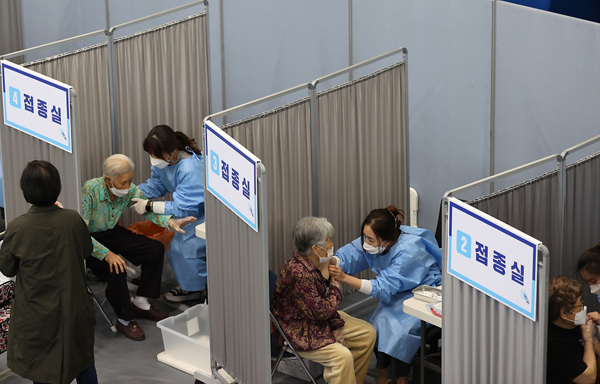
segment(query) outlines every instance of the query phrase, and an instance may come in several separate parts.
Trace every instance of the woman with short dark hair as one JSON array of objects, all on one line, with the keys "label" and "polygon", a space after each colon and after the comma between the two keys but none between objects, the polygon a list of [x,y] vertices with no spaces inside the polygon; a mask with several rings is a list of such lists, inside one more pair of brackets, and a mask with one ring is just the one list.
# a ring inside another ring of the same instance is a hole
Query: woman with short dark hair
[{"label": "woman with short dark hair", "polygon": [[548,301],[548,315],[547,364],[547,384],[560,384],[564,383],[591,384],[596,382],[597,370],[597,355],[600,351],[600,346],[593,336],[594,324],[593,320],[586,317],[587,310],[582,301],[582,285],[576,280],[567,276],[560,276],[550,279]]},{"label": "woman with short dark hair", "polygon": [[13,372],[36,383],[69,384],[76,378],[78,384],[94,384],[98,383],[94,363],[94,339],[95,315],[91,300],[87,292],[84,259],[91,255],[93,248],[87,226],[76,210],[62,209],[55,204],[61,189],[60,175],[55,167],[47,161],[37,160],[28,163],[21,176],[20,184],[25,200],[31,204],[29,211],[10,222],[0,252],[0,271],[7,276],[17,276],[14,299],[11,310],[7,364]]}]

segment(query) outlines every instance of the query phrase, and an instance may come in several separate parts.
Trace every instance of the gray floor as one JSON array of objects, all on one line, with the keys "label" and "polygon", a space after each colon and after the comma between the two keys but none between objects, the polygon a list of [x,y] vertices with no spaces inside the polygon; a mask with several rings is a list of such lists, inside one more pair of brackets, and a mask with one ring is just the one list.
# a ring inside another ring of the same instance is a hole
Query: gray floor
[{"label": "gray floor", "polygon": [[[192,376],[160,362],[156,358],[157,354],[164,350],[160,328],[156,327],[156,323],[146,320],[137,320],[146,334],[146,340],[139,342],[131,341],[119,333],[114,333],[110,330],[100,312],[96,310],[95,352],[96,366],[100,383],[157,383],[194,384]],[[360,293],[355,293],[344,298],[341,309],[353,316],[364,319],[368,318],[377,304],[376,298],[361,302],[368,297]],[[0,356],[0,383],[8,384],[32,383],[8,371],[6,363],[6,352]],[[161,298],[151,302],[162,309],[171,311],[171,316],[180,313],[188,307],[184,305],[173,305]],[[273,384],[303,384],[307,381],[277,372],[273,379]],[[90,281],[90,286],[100,301],[104,299],[104,284],[96,281]],[[375,359],[373,356],[366,383],[370,384],[376,382],[377,372],[375,365]],[[174,279],[162,284],[164,292],[176,285]],[[114,313],[109,304],[105,302],[104,307],[109,317],[114,320]],[[130,285],[132,291],[136,286]],[[320,383],[325,383],[321,378]]]}]

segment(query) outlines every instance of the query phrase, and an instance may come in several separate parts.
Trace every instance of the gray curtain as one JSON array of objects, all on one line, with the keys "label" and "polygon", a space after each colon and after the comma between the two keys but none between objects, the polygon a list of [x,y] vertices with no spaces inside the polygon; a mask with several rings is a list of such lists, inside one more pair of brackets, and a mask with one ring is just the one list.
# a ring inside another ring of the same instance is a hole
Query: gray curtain
[{"label": "gray curtain", "polygon": [[[202,148],[202,126],[203,117],[209,114],[208,65],[208,45],[206,33],[206,12],[117,40],[115,44],[116,99],[118,107],[119,151],[131,157],[135,164],[134,183],[140,184],[150,177],[150,163],[148,154],[143,151],[142,143],[147,134],[155,125],[164,124],[197,140],[198,146]],[[126,212],[123,217],[126,226],[142,218],[133,212]]]},{"label": "gray curtain", "polygon": [[105,43],[95,46],[25,64],[27,68],[72,86],[77,93],[78,107],[78,126],[80,134],[79,139],[81,151],[81,178],[82,182],[91,178],[100,176],[102,172],[101,167],[103,160],[111,154],[111,142],[110,109],[108,81],[107,48]]},{"label": "gray curtain", "polygon": [[[115,41],[115,61],[117,105],[120,152],[130,156],[136,164],[134,183],[143,183],[150,175],[150,164],[148,156],[142,149],[142,142],[148,132],[154,125],[166,124],[185,133],[190,137],[197,138],[200,146],[203,117],[209,113],[208,66],[208,51],[206,31],[206,12],[185,19],[119,39]],[[82,181],[102,175],[102,161],[111,154],[111,132],[107,45],[103,43],[98,45],[26,64],[28,68],[73,86],[77,93],[78,99]],[[122,224],[127,225],[140,220],[140,216],[126,210]]]},{"label": "gray curtain", "polygon": [[555,276],[558,272],[560,263],[559,238],[559,230],[558,195],[559,191],[558,172],[553,171],[539,177],[490,195],[467,202],[472,206],[502,221],[543,242],[549,250],[550,256],[550,266],[549,270],[550,276]]},{"label": "gray curtain", "polygon": [[[566,205],[563,264],[563,273],[572,276],[576,276],[579,256],[587,249],[597,244],[600,240],[600,202],[597,196],[600,186],[600,152],[567,166],[566,177]],[[588,307],[588,311],[600,311],[600,305],[595,295],[592,295],[584,283],[583,299]]]},{"label": "gray curtain", "polygon": [[[2,0],[0,3],[0,55],[23,50],[22,14],[21,16],[21,0]],[[8,59],[17,64],[21,64],[23,57],[19,56]]]},{"label": "gray curtain", "polygon": [[[403,125],[405,112],[402,90],[405,85],[403,62],[338,87],[320,93],[318,97],[319,109],[319,203],[320,215],[326,217],[335,226],[335,247],[340,247],[360,236],[361,223],[371,210],[393,205],[408,212],[408,160],[407,127]],[[360,278],[373,278],[373,274],[368,270],[355,275]]]},{"label": "gray curtain", "polygon": [[[360,236],[360,225],[370,210],[393,204],[400,208],[408,209],[408,168],[407,129],[404,125],[405,110],[402,89],[405,83],[403,64],[397,64],[347,84],[319,93],[318,98],[319,108],[319,197],[320,215],[331,221],[336,231],[334,242],[338,248]],[[269,174],[268,195],[269,237],[269,268],[277,273],[283,263],[291,257],[295,248],[291,235],[294,224],[298,219],[312,214],[310,122],[310,100],[304,99],[289,105],[240,121],[226,125],[221,128],[261,159]],[[370,270],[357,275],[362,278],[372,277]],[[346,286],[345,293],[351,290]]]},{"label": "gray curtain", "polygon": [[223,130],[261,159],[269,176],[267,188],[268,204],[269,250],[269,269],[277,273],[284,262],[292,257],[295,248],[292,238],[292,230],[296,221],[303,217],[311,215],[310,134],[310,104],[307,98],[295,103],[237,122],[222,127]]},{"label": "gray curtain", "polygon": [[[560,187],[557,170],[491,195],[478,198],[469,202],[473,206],[526,233],[540,240],[548,247],[550,254],[550,278],[563,274],[576,277],[579,256],[586,250],[600,241],[600,205],[595,194],[600,188],[600,180],[597,176],[600,171],[600,153],[596,153],[566,167],[566,196],[564,238],[564,251],[559,249],[559,236],[560,232],[558,191]],[[588,290],[583,289],[583,298],[591,311],[600,310],[600,305],[594,296]],[[560,270],[561,261],[563,270]]]}]

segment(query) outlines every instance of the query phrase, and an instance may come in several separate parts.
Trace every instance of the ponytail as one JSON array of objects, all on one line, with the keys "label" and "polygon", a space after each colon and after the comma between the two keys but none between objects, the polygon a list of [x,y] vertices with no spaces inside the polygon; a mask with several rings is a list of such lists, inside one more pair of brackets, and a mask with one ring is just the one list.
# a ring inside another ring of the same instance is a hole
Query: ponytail
[{"label": "ponytail", "polygon": [[186,148],[188,147],[197,155],[201,155],[201,151],[197,146],[195,139],[191,139],[184,133],[180,131],[176,131],[175,134],[180,144],[181,144],[179,150],[182,150],[187,151]]}]

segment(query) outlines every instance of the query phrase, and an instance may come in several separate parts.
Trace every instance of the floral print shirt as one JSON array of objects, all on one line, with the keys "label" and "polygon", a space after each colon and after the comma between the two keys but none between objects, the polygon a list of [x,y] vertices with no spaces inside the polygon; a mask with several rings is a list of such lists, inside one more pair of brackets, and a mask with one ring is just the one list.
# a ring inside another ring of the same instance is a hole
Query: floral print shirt
[{"label": "floral print shirt", "polygon": [[[115,227],[120,219],[123,212],[126,208],[136,204],[130,200],[134,198],[139,198],[146,199],[145,195],[141,192],[135,184],[131,184],[128,194],[123,197],[115,197],[114,201],[110,201],[110,196],[104,178],[95,178],[85,182],[82,189],[83,218],[87,225],[90,233],[103,232]],[[168,220],[173,216],[167,215],[159,215],[152,212],[144,213],[145,217],[161,227],[168,228]],[[92,237],[94,248],[92,255],[100,260],[104,259],[109,250],[103,245],[97,241]]]},{"label": "floral print shirt", "polygon": [[[307,257],[295,252],[294,257],[286,262],[280,270],[273,295],[272,302],[273,313],[293,347],[298,351],[312,351],[336,342],[331,332],[344,326],[344,322],[340,317],[337,310],[342,297],[341,291],[333,285],[329,285],[319,270]],[[277,333],[278,343],[282,346],[283,338]]]}]

